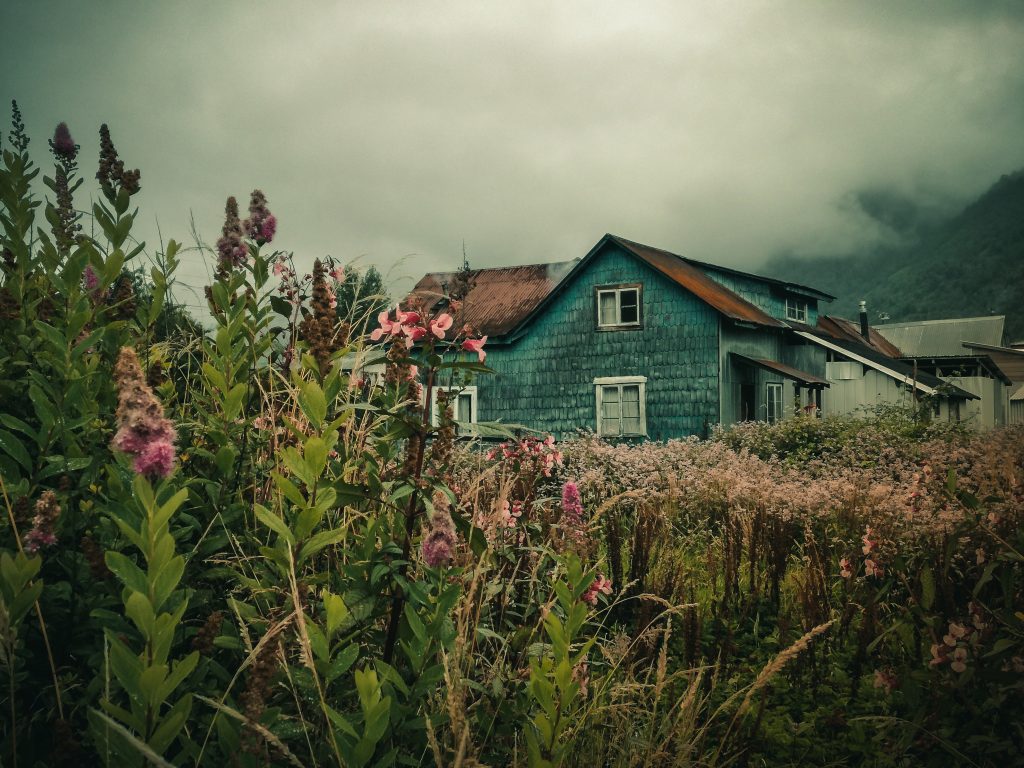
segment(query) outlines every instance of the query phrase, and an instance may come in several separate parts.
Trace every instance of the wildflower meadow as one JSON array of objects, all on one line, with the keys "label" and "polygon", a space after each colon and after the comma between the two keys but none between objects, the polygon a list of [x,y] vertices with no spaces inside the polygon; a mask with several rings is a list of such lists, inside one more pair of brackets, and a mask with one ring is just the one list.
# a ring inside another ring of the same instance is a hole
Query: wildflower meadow
[{"label": "wildflower meadow", "polygon": [[1019,427],[981,434],[928,422],[928,411],[889,410],[853,420],[796,416],[777,424],[751,423],[698,440],[610,444],[585,433],[566,441],[507,425],[459,426],[454,413],[458,389],[487,374],[487,338],[440,315],[353,291],[352,266],[323,257],[307,273],[280,242],[271,193],[226,200],[224,228],[206,254],[216,264],[201,322],[174,303],[174,270],[203,247],[138,243],[132,230],[145,196],[145,175],[117,154],[114,131],[101,127],[101,158],[83,158],[67,124],[56,127],[46,160],[32,156],[16,104],[0,167],[0,505],[0,764],[8,766],[582,766],[1015,765],[1024,751],[1024,432]]}]

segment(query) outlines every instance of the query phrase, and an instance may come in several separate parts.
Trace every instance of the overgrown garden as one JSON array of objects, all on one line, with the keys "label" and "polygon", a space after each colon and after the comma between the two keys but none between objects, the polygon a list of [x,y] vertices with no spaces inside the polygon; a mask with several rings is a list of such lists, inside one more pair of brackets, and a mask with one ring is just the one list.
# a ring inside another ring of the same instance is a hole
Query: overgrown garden
[{"label": "overgrown garden", "polygon": [[[121,160],[105,125],[96,172],[62,123],[51,141],[43,194],[17,107],[0,166],[0,505],[0,765],[437,766],[1012,765],[1024,750],[1024,432],[1017,428],[979,436],[920,420],[920,413],[889,412],[860,420],[793,418],[777,425],[746,424],[703,441],[612,445],[586,435],[564,442],[495,424],[464,435],[455,425],[451,391],[486,373],[486,340],[444,311],[384,308],[344,264],[319,258],[307,276],[278,244],[277,223],[262,192],[252,192],[247,213],[229,198],[217,246],[206,329],[173,304],[174,272],[188,252],[173,240],[151,250],[132,239],[144,177]],[[82,213],[86,178],[98,201]]]}]

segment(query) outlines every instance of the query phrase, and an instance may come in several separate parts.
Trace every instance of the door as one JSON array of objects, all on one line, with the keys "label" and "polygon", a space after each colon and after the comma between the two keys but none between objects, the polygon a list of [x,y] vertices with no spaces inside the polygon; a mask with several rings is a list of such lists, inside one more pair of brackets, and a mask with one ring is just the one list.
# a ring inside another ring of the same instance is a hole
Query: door
[{"label": "door", "polygon": [[742,383],[740,387],[740,420],[745,421],[756,420],[756,386],[752,383]]}]

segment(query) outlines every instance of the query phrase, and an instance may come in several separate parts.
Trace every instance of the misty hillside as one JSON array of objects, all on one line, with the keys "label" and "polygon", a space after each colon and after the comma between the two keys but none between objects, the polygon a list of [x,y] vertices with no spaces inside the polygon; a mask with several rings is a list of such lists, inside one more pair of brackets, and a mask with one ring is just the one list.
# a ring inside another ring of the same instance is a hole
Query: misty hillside
[{"label": "misty hillside", "polygon": [[1001,314],[1006,314],[1005,342],[1024,339],[1024,170],[1002,177],[992,188],[954,217],[938,222],[918,223],[897,203],[873,200],[877,210],[869,211],[880,220],[903,229],[909,243],[899,247],[881,247],[851,256],[811,258],[779,257],[765,270],[767,274],[811,285],[838,296],[824,311],[848,317],[856,317],[858,300],[867,299],[872,324],[881,322],[880,314],[887,314],[890,322]]}]

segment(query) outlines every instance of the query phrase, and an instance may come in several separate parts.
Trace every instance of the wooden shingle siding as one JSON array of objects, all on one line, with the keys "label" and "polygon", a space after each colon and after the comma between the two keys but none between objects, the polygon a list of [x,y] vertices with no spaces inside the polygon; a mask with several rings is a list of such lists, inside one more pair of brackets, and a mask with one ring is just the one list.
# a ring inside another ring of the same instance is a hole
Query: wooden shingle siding
[{"label": "wooden shingle siding", "polygon": [[[521,424],[566,438],[580,429],[597,429],[595,377],[646,376],[647,436],[657,440],[703,433],[705,424],[718,422],[718,312],[612,243],[535,318],[527,333],[510,345],[490,347],[487,363],[497,374],[477,378],[479,420]],[[595,286],[642,282],[643,286],[643,329],[598,331],[595,319]]]},{"label": "wooden shingle siding", "polygon": [[[728,272],[720,271],[703,264],[700,268],[711,278],[753,304],[770,316],[782,320],[786,320],[786,298],[784,293],[777,287],[762,281]],[[818,315],[817,300],[805,297],[798,297],[801,302],[805,302],[807,306],[807,319],[803,322],[812,326],[817,323]]]}]

